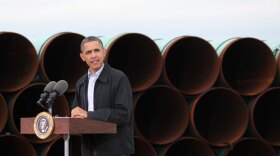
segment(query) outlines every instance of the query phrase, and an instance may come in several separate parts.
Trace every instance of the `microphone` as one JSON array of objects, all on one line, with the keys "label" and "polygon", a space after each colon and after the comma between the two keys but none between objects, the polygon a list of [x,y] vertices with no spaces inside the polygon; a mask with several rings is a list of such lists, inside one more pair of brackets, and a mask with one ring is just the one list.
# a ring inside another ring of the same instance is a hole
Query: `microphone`
[{"label": "microphone", "polygon": [[46,101],[48,96],[53,89],[53,88],[56,84],[56,82],[54,81],[52,81],[48,83],[45,87],[42,94],[41,93],[40,98],[37,102],[38,105],[44,109],[45,109],[47,108],[43,105],[43,101],[44,102]]},{"label": "microphone", "polygon": [[52,89],[52,92],[50,93],[48,98],[46,102],[48,109],[51,114],[52,110],[52,106],[56,97],[62,95],[68,88],[68,84],[65,80],[61,80],[57,82]]}]

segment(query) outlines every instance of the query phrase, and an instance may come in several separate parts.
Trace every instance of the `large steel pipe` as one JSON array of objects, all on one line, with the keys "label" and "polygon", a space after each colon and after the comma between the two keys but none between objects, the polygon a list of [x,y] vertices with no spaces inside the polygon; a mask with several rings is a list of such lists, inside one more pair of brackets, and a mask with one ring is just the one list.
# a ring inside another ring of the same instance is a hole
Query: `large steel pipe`
[{"label": "large steel pipe", "polygon": [[279,56],[280,50],[280,41],[266,41],[266,43],[271,49],[274,56],[276,60],[277,70],[277,83],[280,84],[280,54]]},{"label": "large steel pipe", "polygon": [[7,121],[7,116],[8,112],[6,103],[4,98],[0,92],[0,133],[1,133],[5,126]]},{"label": "large steel pipe", "polygon": [[221,81],[225,86],[230,87],[235,90],[242,95],[247,96],[251,96],[256,95],[268,88],[270,86],[274,79],[276,71],[275,59],[270,49],[266,44],[259,40],[254,38],[233,38],[235,39],[230,39],[217,46],[217,52],[219,53],[220,71],[220,77]]},{"label": "large steel pipe", "polygon": [[189,117],[189,109],[187,103],[184,98],[180,93],[180,92],[174,89],[167,86],[154,86],[143,93],[136,98],[134,111],[135,127],[136,133],[146,139],[155,144],[166,144],[176,140],[177,139],[182,136],[186,129],[188,125]]},{"label": "large steel pipe", "polygon": [[0,135],[0,155],[3,156],[37,156],[36,152],[33,146],[26,140],[22,137],[15,135]]},{"label": "large steel pipe", "polygon": [[[36,103],[40,96],[45,86],[45,84],[40,83],[36,83],[28,86],[23,89],[15,95],[12,98],[9,104],[8,124],[10,129],[12,132],[20,135],[20,118],[25,117],[34,117],[39,113],[43,111],[46,111],[36,104]],[[62,117],[69,116],[70,114],[70,110],[66,99],[63,94],[62,96],[57,97],[55,102],[53,105],[53,116],[57,115]],[[34,135],[22,135],[25,137],[30,141],[34,143],[45,143],[50,141],[58,137],[58,135],[54,135],[50,137],[47,139],[42,140],[38,138]]]},{"label": "large steel pipe", "polygon": [[212,146],[223,147],[233,143],[240,139],[245,131],[246,130],[249,118],[248,111],[245,103],[240,95],[234,91],[226,88],[212,88],[212,89],[200,95],[193,101],[191,109],[191,114],[190,116],[193,133],[201,139],[205,141]]},{"label": "large steel pipe", "polygon": [[154,84],[158,79],[161,73],[162,67],[162,60],[160,51],[156,44],[151,39],[144,35],[135,33],[127,33],[129,34],[124,34],[107,41],[103,39],[105,44],[107,48],[107,59],[109,64],[113,67],[122,70],[128,77],[130,81],[133,91],[136,92],[142,91],[148,88]]},{"label": "large steel pipe", "polygon": [[0,74],[1,72],[0,81],[0,92],[12,92],[17,91],[28,85],[34,78],[36,74],[38,67],[38,61],[36,51],[33,45],[28,39],[21,35],[16,33],[10,32],[0,32]]},{"label": "large steel pipe", "polygon": [[197,37],[189,36],[182,36],[174,39],[170,41],[160,40],[156,41],[161,49],[163,57],[163,69],[162,76],[164,81],[168,84],[175,87],[180,90],[182,94],[189,95],[193,95],[198,94],[208,89],[216,82],[219,72],[218,56],[217,55],[214,48],[208,42],[203,39]]},{"label": "large steel pipe", "polygon": [[215,154],[214,152],[209,145],[201,141],[196,138],[188,137],[183,137],[185,138],[181,138],[170,144],[162,150],[160,156],[215,156]]},{"label": "large steel pipe", "polygon": [[41,47],[39,54],[39,61],[40,73],[43,80],[47,82],[52,80],[57,81],[63,79],[67,81],[69,85],[68,92],[75,92],[75,85],[77,81],[82,75],[86,73],[87,69],[87,65],[82,61],[79,55],[80,51],[80,45],[85,36],[79,34],[66,32],[56,34],[48,39]]},{"label": "large steel pipe", "polygon": [[226,148],[226,149],[224,152],[223,156],[277,156],[277,154],[272,147],[268,144],[258,139],[254,138],[244,138],[240,140],[231,147]]},{"label": "large steel pipe", "polygon": [[157,156],[157,154],[153,146],[148,142],[144,139],[140,137],[136,136],[135,135],[134,140],[135,154],[132,155],[135,156]]},{"label": "large steel pipe", "polygon": [[276,146],[280,146],[280,112],[280,87],[275,87],[277,88],[271,88],[265,91],[259,95],[251,102],[250,107],[250,127],[255,135],[271,144]]}]

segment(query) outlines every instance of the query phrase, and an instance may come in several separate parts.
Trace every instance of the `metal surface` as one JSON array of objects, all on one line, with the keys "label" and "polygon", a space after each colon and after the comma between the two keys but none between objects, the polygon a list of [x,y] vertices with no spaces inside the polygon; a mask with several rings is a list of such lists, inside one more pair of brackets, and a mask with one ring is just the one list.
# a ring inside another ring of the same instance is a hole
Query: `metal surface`
[{"label": "metal surface", "polygon": [[19,90],[23,88],[29,84],[34,78],[36,74],[38,67],[38,60],[37,56],[36,51],[32,44],[28,39],[21,35],[16,33],[10,32],[0,32],[0,76],[0,92],[14,92]]},{"label": "metal surface", "polygon": [[267,45],[263,42],[257,39],[253,38],[233,38],[223,42],[220,46],[216,46],[216,50],[219,55],[220,73],[220,79],[223,86],[229,87],[233,89],[243,96],[253,96],[258,94],[268,88],[271,84],[275,76],[276,71],[276,67],[274,57],[271,51]]},{"label": "metal surface", "polygon": [[250,127],[252,131],[251,132],[256,136],[266,142],[274,146],[280,146],[280,112],[280,87],[273,87],[263,92],[252,100],[250,104],[249,110],[250,112]]},{"label": "metal surface", "polygon": [[62,32],[52,36],[41,46],[39,54],[39,67],[40,71],[41,79],[46,82],[53,80],[53,81],[57,81],[62,79],[67,81],[69,84],[68,92],[74,92],[76,83],[81,76],[85,74],[88,68],[86,64],[81,59],[79,55],[80,51],[80,45],[85,36],[80,35],[80,34],[68,32]]},{"label": "metal surface", "polygon": [[231,147],[226,148],[222,156],[277,156],[277,154],[272,147],[268,144],[256,138],[243,138],[241,139]]},{"label": "metal surface", "polygon": [[129,33],[125,34],[122,34],[108,40],[101,38],[104,44],[107,49],[107,54],[106,58],[109,64],[113,67],[122,71],[126,74],[130,81],[132,88],[133,92],[138,92],[143,91],[148,88],[152,86],[158,79],[161,73],[162,67],[162,61],[160,51],[156,44],[148,37],[144,35],[136,33]]},{"label": "metal surface", "polygon": [[183,137],[179,139],[163,148],[161,152],[160,151],[160,156],[215,156],[215,154],[214,152],[209,145],[196,138],[190,137]]},{"label": "metal surface", "polygon": [[69,146],[70,135],[68,134],[64,134],[64,139],[63,137],[64,141],[64,156],[69,156],[69,149],[70,151]]},{"label": "metal surface", "polygon": [[140,95],[135,99],[134,115],[135,123],[135,128],[136,134],[141,136],[149,141],[154,144],[165,144],[170,143],[175,140],[182,136],[184,132],[185,132],[189,122],[189,108],[184,98],[180,93],[180,92],[174,89],[167,86],[153,86]]},{"label": "metal surface", "polygon": [[201,38],[192,36],[182,36],[173,39],[169,41],[163,40],[157,40],[155,41],[161,49],[163,60],[163,67],[162,76],[165,83],[172,86],[177,88],[182,94],[189,95],[196,95],[208,89],[213,86],[218,77],[219,71],[218,57],[214,49],[208,42]]},{"label": "metal surface", "polygon": [[7,121],[8,112],[7,107],[7,105],[4,98],[0,92],[0,133],[1,133],[5,126]]},{"label": "metal surface", "polygon": [[192,131],[194,135],[213,146],[221,147],[225,147],[237,141],[242,137],[244,133],[247,128],[249,117],[247,107],[244,101],[240,95],[236,92],[230,89],[226,88],[213,88],[200,95],[195,99],[191,105],[191,109],[190,118]]},{"label": "metal surface", "polygon": [[34,148],[27,140],[20,136],[14,135],[2,135],[1,133],[0,138],[0,155],[3,156],[37,156],[36,152]]}]

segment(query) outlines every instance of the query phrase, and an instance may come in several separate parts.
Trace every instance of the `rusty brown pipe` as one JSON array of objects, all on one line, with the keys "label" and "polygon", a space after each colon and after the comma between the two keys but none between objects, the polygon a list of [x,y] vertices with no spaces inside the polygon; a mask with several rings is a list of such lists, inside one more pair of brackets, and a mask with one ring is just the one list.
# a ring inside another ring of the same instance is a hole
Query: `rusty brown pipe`
[{"label": "rusty brown pipe", "polygon": [[0,32],[0,74],[1,72],[0,81],[0,92],[12,92],[17,91],[21,89],[31,83],[35,76],[38,68],[38,60],[36,51],[33,45],[28,39],[21,35],[16,33],[10,32]]},{"label": "rusty brown pipe", "polygon": [[107,60],[110,65],[115,68],[122,70],[128,77],[130,81],[132,88],[133,92],[137,92],[142,91],[148,88],[154,84],[158,79],[161,73],[162,67],[162,60],[160,51],[156,44],[151,39],[144,35],[135,33],[127,33],[129,34],[124,34],[117,37],[104,43],[107,48]]},{"label": "rusty brown pipe", "polygon": [[276,74],[277,76],[275,80],[277,80],[274,82],[276,82],[278,86],[280,83],[280,54],[279,56],[280,52],[280,43],[279,39],[278,41],[270,40],[268,40],[264,42],[270,47],[270,48],[275,58],[276,62],[277,70],[277,74]]},{"label": "rusty brown pipe", "polygon": [[231,147],[226,148],[225,152],[224,152],[223,156],[277,156],[277,154],[272,147],[268,144],[256,138],[243,138],[240,140]]},{"label": "rusty brown pipe", "polygon": [[224,85],[233,89],[243,96],[251,96],[256,95],[268,88],[270,86],[274,79],[276,71],[276,67],[275,60],[273,54],[270,49],[266,44],[259,40],[254,38],[236,38],[224,42],[216,49],[219,54],[220,70],[220,77]]},{"label": "rusty brown pipe", "polygon": [[135,123],[135,130],[138,135],[146,139],[152,143],[157,144],[166,144],[176,140],[177,139],[182,136],[186,129],[188,125],[189,119],[189,109],[186,101],[179,91],[167,86],[153,86],[137,97],[135,101],[134,115]]},{"label": "rusty brown pipe", "polygon": [[85,36],[79,34],[67,32],[62,32],[64,33],[59,33],[54,35],[47,40],[42,46],[39,53],[39,66],[41,75],[43,80],[47,82],[50,81],[58,81],[62,79],[67,80],[69,87],[67,91],[70,92],[75,92],[75,85],[77,81],[82,75],[86,73],[87,69],[87,65],[82,61],[79,55],[80,51],[80,45]]},{"label": "rusty brown pipe", "polygon": [[200,93],[208,89],[213,86],[217,79],[219,72],[219,68],[218,57],[216,53],[214,48],[205,40],[201,38],[190,36],[182,36],[174,39],[168,42],[167,44],[159,41],[156,43],[161,47],[163,55],[163,71],[162,73],[163,79],[167,84],[175,87],[180,90],[182,94],[189,95],[195,95]]},{"label": "rusty brown pipe", "polygon": [[0,155],[3,156],[37,156],[36,152],[33,146],[26,140],[22,137],[15,135],[0,135]]},{"label": "rusty brown pipe", "polygon": [[157,154],[153,146],[148,142],[144,139],[140,137],[136,136],[135,135],[134,140],[135,154],[132,155],[135,156],[157,156]]},{"label": "rusty brown pipe", "polygon": [[[40,94],[41,94],[46,85],[47,84],[39,83],[35,83],[26,87],[14,95],[11,100],[8,107],[9,108],[8,117],[8,125],[11,131],[16,134],[20,135],[20,118],[25,117],[34,117],[41,112],[44,111],[41,107],[36,104],[37,100],[40,98]],[[66,99],[63,94],[62,96],[57,97],[55,102],[53,105],[53,116],[57,115],[60,116],[69,116],[70,114],[70,110]],[[44,143],[49,142],[54,139],[58,137],[58,135],[54,135],[46,139],[42,140],[38,138],[34,135],[22,135],[25,137],[31,142],[34,143]]]},{"label": "rusty brown pipe", "polygon": [[230,89],[226,88],[213,88],[200,95],[194,100],[192,104],[190,116],[192,129],[194,134],[199,138],[203,140],[209,144],[213,146],[224,147],[235,142],[242,137],[247,127],[248,122],[249,118],[247,107],[241,96],[236,92]]},{"label": "rusty brown pipe", "polygon": [[203,142],[196,138],[190,137],[183,137],[170,144],[162,150],[160,156],[215,156],[215,154],[214,152],[209,145]]},{"label": "rusty brown pipe", "polygon": [[279,146],[280,144],[280,124],[279,126],[280,118],[280,87],[273,87],[275,88],[270,88],[259,95],[251,102],[249,112],[250,110],[250,128],[251,128],[254,135],[263,140],[275,146]]},{"label": "rusty brown pipe", "polygon": [[1,133],[5,126],[7,121],[7,113],[8,115],[7,105],[4,98],[0,92],[0,112],[1,110],[0,115],[0,133]]}]

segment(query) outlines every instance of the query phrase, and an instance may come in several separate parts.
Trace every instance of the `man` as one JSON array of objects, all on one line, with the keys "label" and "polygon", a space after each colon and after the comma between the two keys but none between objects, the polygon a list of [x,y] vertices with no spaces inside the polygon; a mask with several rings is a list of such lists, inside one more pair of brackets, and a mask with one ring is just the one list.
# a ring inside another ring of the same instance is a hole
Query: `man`
[{"label": "man", "polygon": [[103,44],[99,38],[91,36],[84,39],[81,44],[81,51],[80,56],[83,61],[87,63],[89,69],[87,73],[79,79],[76,85],[76,92],[72,107],[71,117],[77,118],[92,119],[105,121],[115,123],[117,124],[117,134],[89,135],[82,135],[82,156],[92,156],[94,152],[98,156],[126,156],[134,153],[133,129],[132,120],[132,93],[129,81],[126,75],[122,72],[109,66],[104,60],[106,55],[106,50],[103,46]]}]

